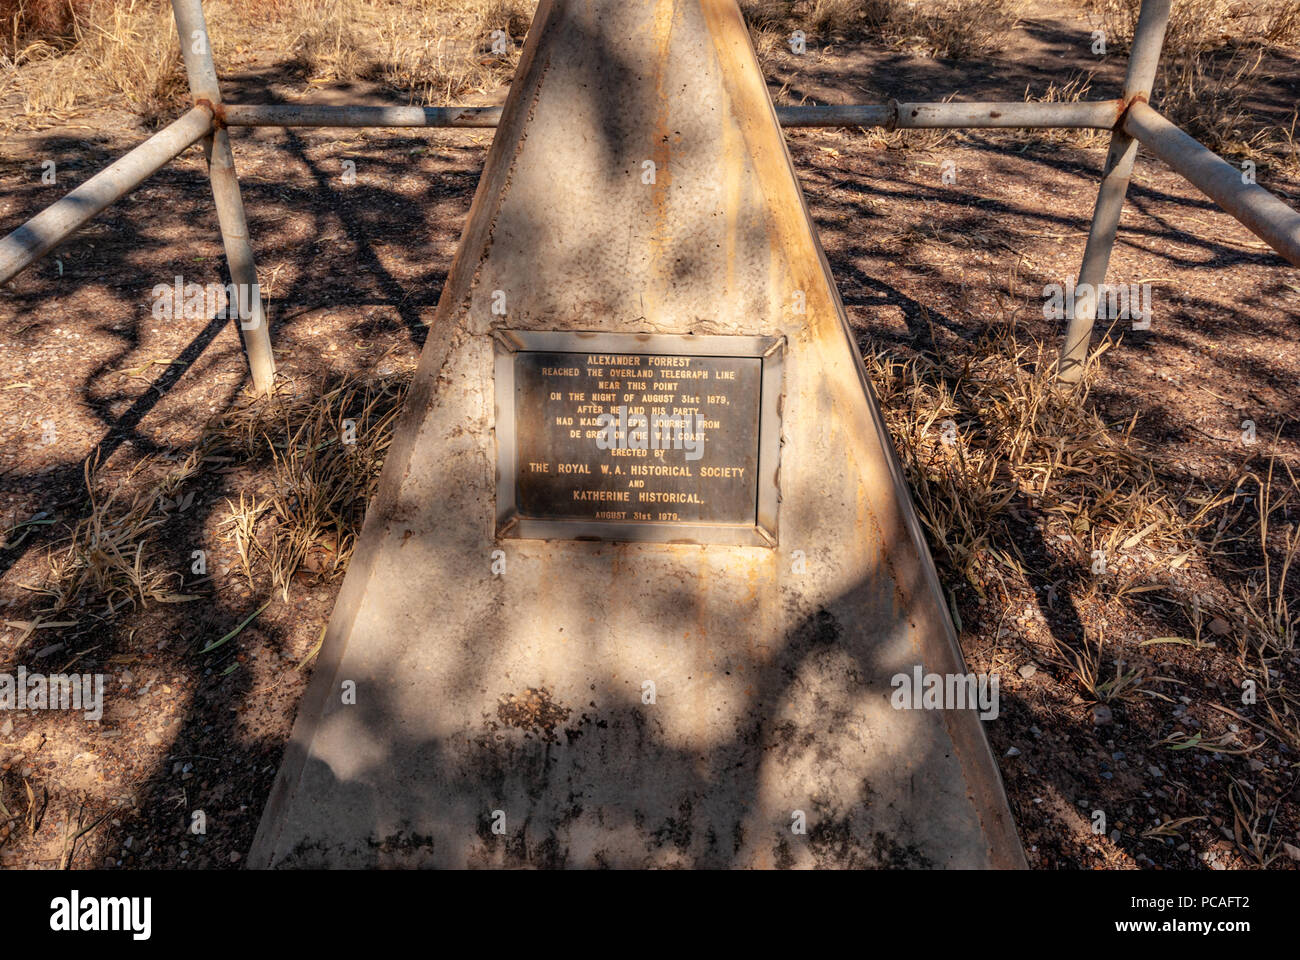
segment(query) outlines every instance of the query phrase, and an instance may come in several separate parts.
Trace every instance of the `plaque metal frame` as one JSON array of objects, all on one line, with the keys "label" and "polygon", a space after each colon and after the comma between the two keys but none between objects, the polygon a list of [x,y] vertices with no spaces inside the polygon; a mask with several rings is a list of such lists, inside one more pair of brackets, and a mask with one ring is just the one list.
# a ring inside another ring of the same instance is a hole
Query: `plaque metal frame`
[{"label": "plaque metal frame", "polygon": [[[610,333],[502,330],[494,331],[495,360],[496,538],[711,544],[773,547],[777,545],[784,349],[785,337]],[[517,445],[515,355],[520,352],[606,353],[706,357],[744,357],[761,359],[758,437],[758,471],[754,524],[640,521],[601,521],[523,516],[517,511]]]}]

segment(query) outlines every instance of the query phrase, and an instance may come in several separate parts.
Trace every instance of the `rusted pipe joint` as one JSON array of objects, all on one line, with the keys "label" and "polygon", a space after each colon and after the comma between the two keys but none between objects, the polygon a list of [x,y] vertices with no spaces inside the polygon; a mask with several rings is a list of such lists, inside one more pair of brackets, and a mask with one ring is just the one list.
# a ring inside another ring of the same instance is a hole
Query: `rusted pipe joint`
[{"label": "rusted pipe joint", "polygon": [[1111,130],[1115,131],[1122,130],[1124,121],[1131,107],[1137,103],[1149,103],[1149,94],[1139,91],[1127,97],[1121,97],[1117,102],[1117,114],[1115,123]]},{"label": "rusted pipe joint", "polygon": [[208,98],[198,98],[195,102],[196,106],[202,107],[208,111],[212,117],[214,130],[225,129],[227,126],[224,105],[219,103],[215,104]]}]

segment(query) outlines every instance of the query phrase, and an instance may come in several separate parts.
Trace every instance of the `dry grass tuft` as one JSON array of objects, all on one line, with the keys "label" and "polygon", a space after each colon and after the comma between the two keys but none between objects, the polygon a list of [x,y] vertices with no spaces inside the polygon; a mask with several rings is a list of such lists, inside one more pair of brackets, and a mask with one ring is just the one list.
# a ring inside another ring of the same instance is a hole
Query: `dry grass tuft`
[{"label": "dry grass tuft", "polygon": [[1017,21],[1012,0],[938,0],[922,3],[897,0],[742,0],[741,8],[751,26],[760,55],[774,50],[790,30],[803,29],[811,43],[826,43],[840,36],[867,36],[938,58],[966,59],[1000,50]]},{"label": "dry grass tuft", "polygon": [[1086,637],[1079,650],[1058,643],[1057,649],[1067,667],[1077,679],[1082,693],[1088,702],[1108,705],[1134,699],[1144,692],[1144,686],[1148,679],[1144,667],[1125,664],[1122,659],[1114,660],[1110,674],[1107,678],[1103,638],[1098,636],[1095,643],[1089,643]]},{"label": "dry grass tuft", "polygon": [[273,398],[248,400],[223,416],[213,429],[213,442],[254,465],[270,466],[274,479],[272,489],[260,498],[240,496],[239,505],[230,502],[225,526],[251,588],[263,572],[286,599],[294,576],[303,571],[329,580],[345,570],[360,531],[366,506],[375,489],[405,388],[405,382],[347,379],[331,387],[291,393],[284,386]]},{"label": "dry grass tuft", "polygon": [[[1245,44],[1285,45],[1300,42],[1300,0],[1238,0],[1232,3],[1221,0],[1176,0],[1172,6],[1165,42],[1165,52],[1177,57],[1211,51],[1226,45]],[[1124,51],[1131,42],[1140,10],[1140,0],[1087,0],[1087,7],[1099,17],[1108,37],[1108,43],[1119,42]]]},{"label": "dry grass tuft", "polygon": [[938,0],[932,3],[911,3],[906,0],[867,0],[863,4],[863,14],[868,31],[890,43],[919,51],[937,58],[963,60],[1000,51],[1018,22],[1013,3],[1008,0]]},{"label": "dry grass tuft", "polygon": [[1185,620],[1186,635],[1148,637],[1141,646],[1172,644],[1200,651],[1223,649],[1258,696],[1250,725],[1293,750],[1300,750],[1300,704],[1291,685],[1300,623],[1300,591],[1293,585],[1300,560],[1300,527],[1291,518],[1300,499],[1300,483],[1291,464],[1276,456],[1277,440],[1239,468],[1220,490],[1174,490],[1156,474],[1150,453],[1133,433],[1136,422],[1108,425],[1088,400],[1108,341],[1094,354],[1079,385],[1066,389],[1054,383],[1055,351],[1020,334],[1009,319],[970,343],[951,337],[907,359],[885,352],[866,355],[867,365],[937,562],[950,585],[964,579],[980,597],[1005,602],[1008,594],[1045,590],[1047,606],[1059,583],[1073,584],[1097,617],[1080,642],[1053,631],[1051,659],[1075,679],[1086,701],[1107,704],[1143,697],[1166,698],[1138,648],[1100,636],[1108,617],[1145,621],[1157,609],[1171,633]]},{"label": "dry grass tuft", "polygon": [[360,78],[365,68],[364,37],[353,4],[347,0],[326,0],[322,3],[309,2],[300,4],[294,12],[293,24],[298,31],[289,46],[294,66],[311,79],[322,81],[351,81]]},{"label": "dry grass tuft", "polygon": [[217,528],[235,553],[237,566],[253,593],[263,593],[267,582],[287,599],[292,580],[300,573],[330,580],[345,571],[376,485],[405,389],[405,381],[344,381],[295,393],[285,384],[272,398],[248,397],[214,422],[197,448],[181,461],[144,458],[125,474],[102,480],[89,464],[86,471],[87,505],[83,515],[49,554],[50,575],[43,584],[29,588],[50,600],[42,617],[98,601],[106,604],[105,618],[129,608],[197,599],[182,592],[186,578],[177,568],[189,562],[190,550],[183,550],[166,565],[162,559],[168,539],[167,525],[193,505],[193,488],[207,463],[239,463],[272,481],[255,491],[240,491],[237,503],[229,497]]},{"label": "dry grass tuft", "polygon": [[86,466],[87,512],[75,523],[66,541],[53,547],[50,556],[50,576],[46,584],[35,589],[52,600],[47,612],[57,614],[90,601],[103,601],[108,617],[124,607],[142,607],[151,602],[172,603],[197,599],[177,592],[185,583],[182,573],[162,568],[159,530],[174,514],[187,510],[192,500],[179,494],[198,475],[204,454],[198,449],[182,461],[168,467],[160,478],[143,484],[136,482],[149,470],[151,459],[142,460],[124,477],[101,483],[89,461]]},{"label": "dry grass tuft", "polygon": [[18,50],[33,42],[57,43],[71,41],[74,37],[74,26],[79,8],[84,9],[88,4],[88,0],[0,0],[0,54],[11,56]]},{"label": "dry grass tuft", "polygon": [[[428,0],[411,8],[390,6],[376,27],[378,52],[371,73],[387,85],[406,94],[409,100],[425,105],[447,104],[470,93],[484,93],[497,83],[508,80],[518,62],[519,52],[535,11],[535,0],[498,0],[454,7],[444,0]],[[504,54],[492,50],[495,31],[505,31],[508,41]]]},{"label": "dry grass tuft", "polygon": [[[1296,112],[1285,125],[1260,121],[1251,103],[1261,79],[1261,70],[1270,51],[1300,42],[1300,0],[1263,0],[1257,3],[1226,4],[1220,0],[1183,0],[1173,5],[1162,53],[1162,62],[1152,97],[1160,111],[1217,153],[1292,166],[1299,162],[1294,137]],[[1105,32],[1112,49],[1124,55],[1130,47],[1140,5],[1139,0],[1088,0],[1088,5]]]},{"label": "dry grass tuft", "polygon": [[748,23],[765,33],[797,29],[802,29],[812,41],[827,42],[835,36],[861,32],[863,21],[862,3],[857,0],[741,0],[740,6]]},{"label": "dry grass tuft", "polygon": [[[1300,497],[1300,484],[1289,464],[1283,462],[1279,472],[1277,458],[1271,455],[1262,476],[1248,470],[1237,484],[1237,491],[1249,494],[1240,498],[1255,506],[1255,514],[1244,535],[1254,539],[1252,552],[1259,560],[1246,571],[1247,577],[1238,594],[1242,629],[1236,633],[1242,645],[1239,651],[1242,658],[1264,662],[1274,657],[1288,656],[1294,652],[1300,627],[1300,592],[1291,586],[1291,579],[1300,561],[1300,526],[1286,521],[1288,510]],[[1288,482],[1283,484],[1279,473],[1285,473]]]},{"label": "dry grass tuft", "polygon": [[0,59],[0,98],[16,92],[19,109],[5,118],[7,127],[22,122],[52,123],[68,119],[79,109],[91,103],[115,102],[136,114],[151,126],[175,114],[187,98],[187,90],[173,18],[168,6],[141,0],[92,0],[74,9],[67,43],[34,40]]},{"label": "dry grass tuft", "polygon": [[1090,409],[1087,397],[1096,375],[1096,360],[1077,388],[1063,391],[1055,381],[1055,349],[1021,336],[1012,322],[996,325],[966,350],[947,344],[905,359],[883,352],[867,356],[868,367],[934,549],[947,566],[980,590],[989,573],[982,568],[991,560],[1022,576],[1028,563],[1019,546],[1026,521],[1074,543],[1084,565],[1095,549],[1113,557],[1140,544],[1156,545],[1180,538],[1181,522],[1171,500],[1157,487],[1150,465],[1132,434],[1133,423],[1114,429]]},{"label": "dry grass tuft", "polygon": [[[242,0],[214,0],[204,5],[215,59],[220,73],[246,51],[253,34],[259,46],[284,51],[281,65],[310,83],[377,81],[416,104],[446,104],[472,94],[484,94],[510,78],[536,6],[535,0],[473,0],[469,4],[443,0],[280,0],[252,3]],[[19,108],[7,114],[3,126],[45,126],[66,120],[87,106],[117,103],[152,125],[178,112],[189,98],[170,6],[153,0],[79,0],[67,7],[64,27],[29,17],[0,49],[0,97],[16,99]],[[501,30],[510,38],[503,52],[493,50],[493,32]]]},{"label": "dry grass tuft", "polygon": [[1233,813],[1232,835],[1239,849],[1259,868],[1267,868],[1283,854],[1282,839],[1272,835],[1278,812],[1279,800],[1266,809],[1261,793],[1234,779],[1228,788],[1228,801]]},{"label": "dry grass tuft", "polygon": [[[1011,131],[1010,135],[1022,140],[1029,140],[1040,143],[1068,143],[1085,149],[1108,145],[1111,135],[1110,131],[1081,128],[1039,128]],[[1061,84],[1050,82],[1042,95],[1034,95],[1028,88],[1024,96],[1025,102],[1056,103],[1074,103],[1097,99],[1093,92],[1091,76],[1075,75]]]}]

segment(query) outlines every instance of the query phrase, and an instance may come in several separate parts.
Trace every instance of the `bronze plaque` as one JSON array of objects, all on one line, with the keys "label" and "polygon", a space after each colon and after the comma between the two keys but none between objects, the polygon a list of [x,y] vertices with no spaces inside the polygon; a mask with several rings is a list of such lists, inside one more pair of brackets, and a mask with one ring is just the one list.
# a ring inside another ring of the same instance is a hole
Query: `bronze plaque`
[{"label": "bronze plaque", "polygon": [[496,390],[498,469],[498,535],[550,539],[646,540],[774,545],[781,340],[775,338],[504,332],[499,333]]}]

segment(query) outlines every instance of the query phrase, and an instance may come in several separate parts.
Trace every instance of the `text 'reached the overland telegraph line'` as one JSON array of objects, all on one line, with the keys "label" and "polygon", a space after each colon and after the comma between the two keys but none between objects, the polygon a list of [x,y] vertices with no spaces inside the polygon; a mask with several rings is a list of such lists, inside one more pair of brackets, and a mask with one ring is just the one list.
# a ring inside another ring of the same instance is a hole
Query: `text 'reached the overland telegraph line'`
[{"label": "text 'reached the overland telegraph line'", "polygon": [[518,427],[518,507],[523,515],[622,522],[755,523],[762,358],[665,355],[527,352],[516,355],[516,415]]}]

